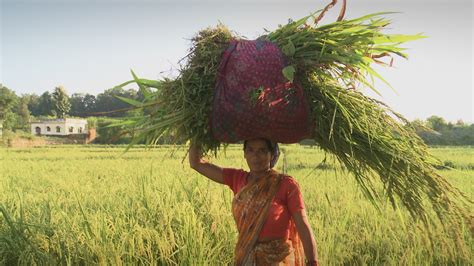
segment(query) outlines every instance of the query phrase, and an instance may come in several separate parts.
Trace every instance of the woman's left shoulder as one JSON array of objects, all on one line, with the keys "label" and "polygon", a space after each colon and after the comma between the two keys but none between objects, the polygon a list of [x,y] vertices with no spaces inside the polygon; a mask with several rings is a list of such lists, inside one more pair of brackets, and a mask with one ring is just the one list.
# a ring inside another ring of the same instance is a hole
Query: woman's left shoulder
[{"label": "woman's left shoulder", "polygon": [[291,176],[283,174],[282,173],[282,178],[281,180],[282,184],[291,185],[289,186],[294,186],[294,185],[298,186],[298,182]]},{"label": "woman's left shoulder", "polygon": [[286,198],[291,197],[299,195],[301,195],[301,191],[300,187],[298,183],[292,176],[286,175],[282,175],[282,177],[280,185],[280,192],[284,194]]}]

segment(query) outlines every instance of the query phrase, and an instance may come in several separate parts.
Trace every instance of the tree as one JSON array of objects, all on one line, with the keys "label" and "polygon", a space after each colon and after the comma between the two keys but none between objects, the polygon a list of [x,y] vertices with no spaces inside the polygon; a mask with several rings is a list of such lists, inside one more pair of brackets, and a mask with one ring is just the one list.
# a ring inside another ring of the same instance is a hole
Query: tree
[{"label": "tree", "polygon": [[420,119],[416,119],[412,121],[410,124],[412,127],[417,133],[420,132],[426,131],[426,129],[427,129],[424,121]]},{"label": "tree", "polygon": [[64,118],[69,112],[71,108],[71,106],[68,95],[67,95],[66,91],[63,86],[60,86],[55,88],[55,90],[52,95],[54,109],[56,113],[57,118]]},{"label": "tree", "polygon": [[70,99],[71,105],[70,115],[75,116],[85,117],[90,116],[92,112],[94,112],[95,108],[96,100],[95,96],[90,94],[77,93],[73,93],[75,94],[72,94]]},{"label": "tree", "polygon": [[102,93],[98,94],[96,101],[96,105],[97,107],[96,112],[107,113],[103,115],[114,117],[121,117],[126,116],[126,112],[110,112],[124,109],[130,107],[130,105],[119,99],[115,96],[120,96],[126,98],[136,99],[137,95],[136,91],[132,89],[126,90],[119,87],[106,90]]},{"label": "tree", "polygon": [[80,93],[75,93],[71,95],[70,100],[71,107],[70,111],[70,115],[75,116],[83,116],[84,110],[84,94]]},{"label": "tree", "polygon": [[17,104],[19,99],[15,92],[0,84],[0,118],[3,118],[4,114],[12,109],[12,107],[16,105]]},{"label": "tree", "polygon": [[427,119],[427,126],[431,128],[436,131],[440,132],[447,128],[448,126],[446,122],[442,117],[436,116],[432,116],[428,118]]},{"label": "tree", "polygon": [[[470,125],[466,125],[462,120],[459,120],[455,123],[450,122],[446,123],[446,122],[443,118],[436,116],[430,116],[426,121],[426,123],[420,120],[415,120],[410,123],[416,131],[417,134],[423,139],[426,144],[431,145],[474,145],[474,124]],[[423,123],[429,127],[427,128],[423,128]]]},{"label": "tree", "polygon": [[28,95],[20,97],[20,102],[17,109],[18,109],[16,113],[17,113],[19,118],[18,120],[17,127],[23,130],[27,130],[29,129],[30,117],[30,112],[28,108],[29,99],[30,99]]},{"label": "tree", "polygon": [[96,108],[97,110],[96,101],[96,96],[89,94],[85,94],[83,101],[84,105],[85,116],[90,116],[92,112],[95,112]]},{"label": "tree", "polygon": [[28,104],[28,108],[30,112],[30,114],[34,116],[38,116],[42,114],[40,114],[41,109],[40,102],[40,96],[37,96],[39,95],[32,93],[34,94],[26,94],[22,96],[26,98],[27,98]]},{"label": "tree", "polygon": [[9,130],[14,128],[16,124],[17,119],[17,115],[11,110],[19,103],[19,99],[15,92],[0,84],[0,120],[2,121],[4,130]]},{"label": "tree", "polygon": [[39,98],[38,111],[38,115],[40,115],[49,116],[54,114],[54,109],[52,95],[47,91],[46,90]]}]

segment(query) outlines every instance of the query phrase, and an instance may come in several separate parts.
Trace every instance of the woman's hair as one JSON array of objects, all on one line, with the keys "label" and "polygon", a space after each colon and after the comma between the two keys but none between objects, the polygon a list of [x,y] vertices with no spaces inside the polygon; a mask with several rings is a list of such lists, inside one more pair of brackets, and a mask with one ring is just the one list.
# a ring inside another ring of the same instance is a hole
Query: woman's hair
[{"label": "woman's hair", "polygon": [[[265,141],[266,145],[268,149],[271,153],[272,157],[270,164],[270,168],[273,168],[276,164],[278,160],[280,153],[279,147],[277,142],[272,142],[271,140],[264,138],[256,138],[256,139]],[[245,140],[243,144],[243,149],[245,150],[247,146],[247,141],[249,140]]]}]

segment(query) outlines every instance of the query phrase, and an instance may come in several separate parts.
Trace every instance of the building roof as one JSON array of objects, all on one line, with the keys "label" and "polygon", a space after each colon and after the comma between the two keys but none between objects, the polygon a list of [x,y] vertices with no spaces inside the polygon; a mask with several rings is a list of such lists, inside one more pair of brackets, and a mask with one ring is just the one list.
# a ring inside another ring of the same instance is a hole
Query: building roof
[{"label": "building roof", "polygon": [[87,124],[87,120],[83,119],[65,118],[61,119],[47,119],[36,121],[32,121],[31,124],[36,124],[53,123],[68,123],[66,122],[73,123],[80,123]]}]

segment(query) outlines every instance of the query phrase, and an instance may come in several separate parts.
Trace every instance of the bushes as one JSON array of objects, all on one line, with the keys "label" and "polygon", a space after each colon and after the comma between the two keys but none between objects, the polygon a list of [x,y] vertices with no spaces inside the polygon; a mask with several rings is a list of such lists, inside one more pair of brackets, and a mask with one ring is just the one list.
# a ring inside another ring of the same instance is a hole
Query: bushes
[{"label": "bushes", "polygon": [[[91,128],[96,127],[97,137],[93,143],[100,144],[129,144],[132,140],[135,133],[125,126],[123,125],[115,125],[125,120],[122,118],[106,118],[104,117],[100,118],[88,118],[88,126]],[[181,143],[177,143],[175,138],[172,133],[164,135],[157,144],[183,144]],[[136,144],[144,144],[144,141],[141,141]]]},{"label": "bushes", "polygon": [[[100,118],[95,121],[97,126],[96,130],[97,134],[97,138],[95,139],[95,143],[104,144],[126,144],[130,143],[132,135],[127,132],[123,126],[118,126],[112,127],[113,124],[119,122],[121,119],[107,118]],[[88,122],[89,125],[89,119]]]},{"label": "bushes", "polygon": [[446,123],[443,118],[435,116],[430,116],[426,121],[416,120],[411,123],[417,133],[423,140],[427,145],[434,146],[444,145],[455,146],[468,146],[466,145],[474,146],[474,124],[469,125],[460,120],[454,124],[450,122]]}]

